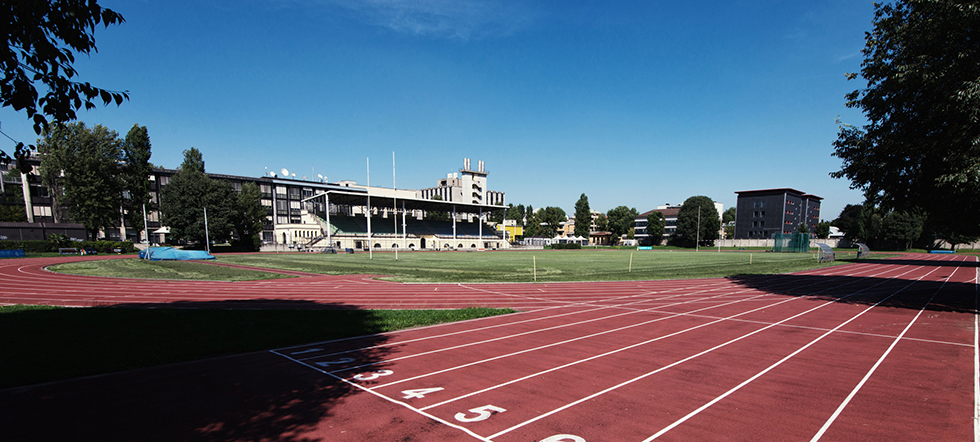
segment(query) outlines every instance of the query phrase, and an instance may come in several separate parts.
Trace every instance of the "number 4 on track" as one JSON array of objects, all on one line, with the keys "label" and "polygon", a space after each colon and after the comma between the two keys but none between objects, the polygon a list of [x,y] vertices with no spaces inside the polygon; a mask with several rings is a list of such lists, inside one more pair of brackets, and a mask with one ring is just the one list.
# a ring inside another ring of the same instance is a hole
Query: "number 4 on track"
[{"label": "number 4 on track", "polygon": [[417,389],[405,390],[400,393],[404,393],[404,399],[423,398],[428,394],[443,390],[445,389],[441,387],[437,387],[433,388],[429,388]]}]

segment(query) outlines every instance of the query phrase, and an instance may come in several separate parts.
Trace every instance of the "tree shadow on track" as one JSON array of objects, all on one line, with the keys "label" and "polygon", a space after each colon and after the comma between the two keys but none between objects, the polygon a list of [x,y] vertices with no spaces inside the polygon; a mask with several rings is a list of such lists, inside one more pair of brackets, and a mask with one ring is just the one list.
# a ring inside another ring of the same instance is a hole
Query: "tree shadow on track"
[{"label": "tree shadow on track", "polygon": [[[797,296],[812,296],[819,299],[836,300],[843,303],[873,305],[892,293],[897,294],[878,304],[882,307],[902,308],[918,310],[926,306],[926,310],[976,314],[976,285],[972,283],[931,281],[914,281],[909,280],[853,276],[790,274],[779,275],[739,275],[727,278],[734,283],[757,290],[780,295]],[[896,264],[887,260],[886,264]],[[925,306],[931,297],[932,302]]]},{"label": "tree shadow on track", "polygon": [[[139,335],[133,339],[103,343],[107,353],[130,352],[137,359],[153,357],[153,348],[165,353],[168,340],[184,342],[187,333],[213,334],[220,347],[230,343],[233,355],[122,371],[109,374],[0,390],[0,427],[5,441],[88,440],[113,441],[224,441],[257,440],[297,442],[320,440],[318,424],[331,417],[333,408],[354,394],[356,388],[314,368],[268,351],[243,352],[233,347],[235,339],[260,342],[264,349],[278,348],[303,342],[319,342],[315,347],[328,361],[339,356],[326,356],[338,352],[356,358],[356,365],[375,364],[371,369],[382,369],[391,350],[388,337],[378,333],[380,322],[374,313],[339,304],[272,300],[195,303],[154,304],[151,308],[115,308],[38,310],[25,312],[21,320],[50,325],[65,320],[70,325],[48,341],[35,340],[37,358],[46,358],[42,364],[72,364],[85,355],[72,354],[71,347],[90,336],[85,329],[108,328],[111,334],[139,334],[132,322],[172,321],[173,332],[152,328],[161,338]],[[298,340],[281,340],[281,333],[268,327],[296,327],[289,335],[299,336]],[[227,310],[232,308],[265,308],[272,301],[280,310]],[[286,355],[314,348],[308,345],[279,352]],[[132,316],[121,323],[108,324],[120,316]],[[36,364],[27,360],[19,369],[28,370]],[[341,336],[360,336],[355,338],[329,341]],[[317,328],[336,329],[317,334]],[[24,360],[14,356],[7,361]]]}]

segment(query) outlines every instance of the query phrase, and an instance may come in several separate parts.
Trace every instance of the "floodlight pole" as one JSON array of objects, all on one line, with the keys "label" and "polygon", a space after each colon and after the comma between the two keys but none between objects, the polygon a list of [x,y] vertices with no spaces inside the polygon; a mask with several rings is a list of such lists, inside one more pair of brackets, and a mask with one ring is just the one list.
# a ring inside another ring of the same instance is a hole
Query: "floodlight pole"
[{"label": "floodlight pole", "polygon": [[144,225],[144,237],[147,243],[147,247],[149,247],[150,243],[148,235],[147,220],[145,206],[145,204],[142,204],[142,208]]},{"label": "floodlight pole", "polygon": [[208,254],[210,254],[209,243],[208,227],[207,214],[206,207],[207,206],[203,207],[204,213],[205,232],[206,238],[206,250]]},{"label": "floodlight pole", "polygon": [[367,214],[367,244],[369,251],[369,259],[373,259],[373,249],[371,243],[371,218],[370,193],[370,175],[369,158],[367,158]]},{"label": "floodlight pole", "polygon": [[[397,234],[398,225],[397,214],[397,196],[396,192],[393,196],[393,212],[394,230],[395,238],[393,241],[393,245],[395,260],[398,261]],[[396,191],[395,161],[395,153],[393,150],[392,154],[393,174],[393,191],[397,192]]]},{"label": "floodlight pole", "polygon": [[700,216],[701,208],[699,205],[698,212],[698,220],[696,238],[696,252],[699,251],[699,244],[700,224]]}]

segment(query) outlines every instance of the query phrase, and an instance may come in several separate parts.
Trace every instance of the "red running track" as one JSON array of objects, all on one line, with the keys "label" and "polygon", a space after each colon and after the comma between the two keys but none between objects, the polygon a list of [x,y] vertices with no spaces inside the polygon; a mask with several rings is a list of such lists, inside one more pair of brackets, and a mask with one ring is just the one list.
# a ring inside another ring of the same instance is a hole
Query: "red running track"
[{"label": "red running track", "polygon": [[[0,261],[0,301],[78,305],[113,304],[191,306],[232,305],[250,306],[419,307],[505,306],[520,309],[522,313],[245,355],[0,392],[0,409],[17,410],[0,423],[15,440],[98,437],[102,440],[463,440],[572,442],[674,440],[977,441],[978,371],[977,261],[971,256],[908,255],[900,259],[864,262],[787,275],[678,281],[535,284],[396,284],[363,277],[306,275],[287,281],[234,283],[123,280],[56,275],[42,269],[55,260]],[[38,421],[54,412],[64,424],[45,429]]]}]

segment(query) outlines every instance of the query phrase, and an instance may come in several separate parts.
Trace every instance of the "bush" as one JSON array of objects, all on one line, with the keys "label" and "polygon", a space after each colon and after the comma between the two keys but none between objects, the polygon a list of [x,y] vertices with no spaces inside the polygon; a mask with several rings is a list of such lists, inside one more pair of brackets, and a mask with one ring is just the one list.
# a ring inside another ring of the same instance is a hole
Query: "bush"
[{"label": "bush", "polygon": [[582,249],[582,245],[577,243],[554,243],[549,247],[552,249]]}]

